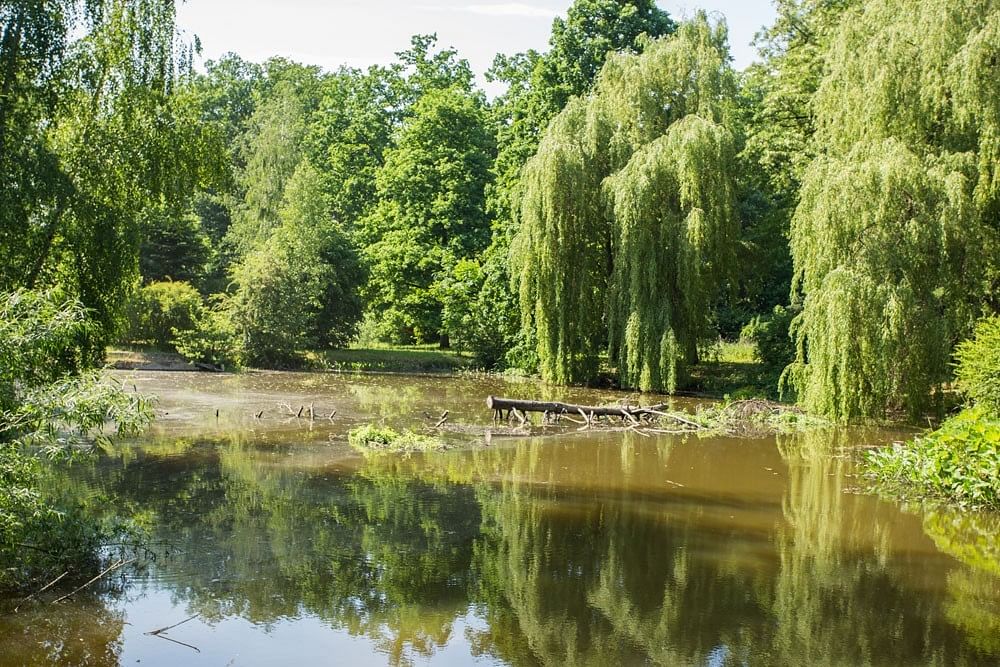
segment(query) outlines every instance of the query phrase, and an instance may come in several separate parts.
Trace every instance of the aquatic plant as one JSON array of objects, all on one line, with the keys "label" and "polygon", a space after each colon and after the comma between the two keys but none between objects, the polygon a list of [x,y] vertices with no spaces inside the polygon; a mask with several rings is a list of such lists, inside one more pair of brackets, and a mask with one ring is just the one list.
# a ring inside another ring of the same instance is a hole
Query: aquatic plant
[{"label": "aquatic plant", "polygon": [[972,407],[944,422],[940,428],[909,443],[898,443],[889,448],[878,449],[868,453],[865,460],[868,475],[880,488],[899,495],[937,498],[975,506],[1000,507],[1000,419],[990,415],[982,407]]},{"label": "aquatic plant", "polygon": [[418,434],[408,430],[398,432],[391,428],[383,426],[366,425],[350,430],[348,437],[349,444],[357,449],[364,451],[407,453],[423,451],[437,451],[446,449],[446,445],[439,439],[429,436]]}]

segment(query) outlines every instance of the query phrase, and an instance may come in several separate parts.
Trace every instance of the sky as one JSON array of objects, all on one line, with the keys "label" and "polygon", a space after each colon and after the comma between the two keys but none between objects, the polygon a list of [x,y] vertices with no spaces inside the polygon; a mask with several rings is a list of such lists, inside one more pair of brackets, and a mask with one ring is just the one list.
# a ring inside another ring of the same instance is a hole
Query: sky
[{"label": "sky", "polygon": [[[553,17],[564,15],[572,0],[521,0],[515,3],[478,0],[188,0],[178,5],[178,25],[190,37],[197,36],[201,40],[203,60],[216,59],[230,50],[251,61],[259,62],[276,55],[333,70],[344,64],[363,68],[373,64],[387,64],[395,60],[395,52],[407,49],[412,34],[437,33],[439,47],[455,47],[461,57],[468,59],[480,83],[492,95],[500,91],[486,82],[482,75],[488,69],[496,53],[512,54],[530,49],[545,51]],[[682,0],[678,2],[659,0],[658,5],[676,19],[690,16],[700,8],[726,16],[735,68],[742,69],[753,61],[756,53],[750,44],[757,30],[773,21],[775,14],[771,0]]]}]

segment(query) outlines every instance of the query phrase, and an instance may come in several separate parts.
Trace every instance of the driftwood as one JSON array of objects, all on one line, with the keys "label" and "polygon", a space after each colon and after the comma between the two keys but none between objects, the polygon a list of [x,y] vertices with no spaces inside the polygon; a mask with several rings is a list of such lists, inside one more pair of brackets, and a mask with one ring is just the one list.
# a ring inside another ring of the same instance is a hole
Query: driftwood
[{"label": "driftwood", "polygon": [[[666,403],[649,406],[615,405],[589,406],[550,401],[533,401],[489,396],[486,401],[488,407],[493,410],[494,423],[500,423],[513,417],[518,419],[523,427],[529,420],[529,412],[543,412],[543,423],[554,423],[564,419],[582,425],[579,430],[586,430],[592,428],[603,418],[618,419],[623,427],[646,437],[648,432],[676,434],[710,430],[712,427],[694,420],[690,415],[680,414],[665,411]],[[662,423],[665,419],[674,422],[678,427],[672,430],[650,429],[651,425]],[[579,414],[582,420],[570,416]]]},{"label": "driftwood", "polygon": [[489,396],[486,400],[487,407],[495,411],[514,411],[513,414],[534,412],[549,413],[557,415],[580,414],[589,422],[596,416],[620,417],[634,423],[644,414],[655,414],[668,406],[661,404],[647,407],[637,406],[618,405],[604,406],[586,406],[557,402],[550,402],[512,399],[493,396]]}]

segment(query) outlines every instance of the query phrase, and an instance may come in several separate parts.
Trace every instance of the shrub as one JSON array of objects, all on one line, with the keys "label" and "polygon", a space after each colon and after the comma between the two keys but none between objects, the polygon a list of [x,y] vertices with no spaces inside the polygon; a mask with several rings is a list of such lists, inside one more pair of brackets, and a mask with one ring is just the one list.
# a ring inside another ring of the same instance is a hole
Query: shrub
[{"label": "shrub", "polygon": [[53,457],[69,457],[87,434],[100,433],[106,422],[113,422],[119,433],[135,433],[152,416],[147,400],[103,379],[98,372],[79,373],[80,346],[86,344],[86,333],[91,326],[81,305],[50,292],[22,291],[0,295],[0,588],[24,585],[34,578],[51,577],[51,572],[71,569],[79,574],[93,568],[100,560],[99,548],[109,540],[111,533],[82,508],[43,491],[42,470],[36,455],[43,454]]},{"label": "shrub", "polygon": [[971,400],[994,416],[1000,416],[1000,315],[982,319],[976,327],[973,338],[962,343],[958,346],[955,356],[957,362],[956,369],[956,378],[959,389]]},{"label": "shrub", "polygon": [[201,295],[193,286],[186,282],[166,282],[153,282],[142,288],[133,301],[129,318],[128,342],[150,344],[162,349],[174,349],[172,342],[177,332],[192,330],[196,327],[203,308]]},{"label": "shrub", "polygon": [[1000,507],[1000,419],[987,413],[982,406],[967,409],[943,423],[940,428],[911,442],[873,451],[867,455],[865,462],[870,476],[879,484],[904,494],[941,498],[965,504]]},{"label": "shrub", "polygon": [[213,307],[203,310],[193,329],[176,330],[172,342],[177,352],[192,362],[210,364],[222,368],[237,366],[238,355],[236,334],[229,310],[229,302],[225,295],[216,295]]}]

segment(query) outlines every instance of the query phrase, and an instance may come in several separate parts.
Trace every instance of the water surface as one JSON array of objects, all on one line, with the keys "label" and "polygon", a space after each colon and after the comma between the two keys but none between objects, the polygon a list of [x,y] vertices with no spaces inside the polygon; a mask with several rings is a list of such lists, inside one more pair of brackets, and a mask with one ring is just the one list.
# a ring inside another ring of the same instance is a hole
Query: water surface
[{"label": "water surface", "polygon": [[[268,373],[242,376],[155,372],[118,376],[159,397],[157,422],[151,433],[70,471],[74,493],[107,496],[109,509],[138,515],[150,528],[152,556],[62,605],[37,604],[0,616],[0,665],[117,665],[429,664],[454,665],[993,665],[1000,663],[1000,516],[910,509],[861,493],[852,458],[854,449],[899,437],[882,431],[838,430],[764,438],[643,437],[630,432],[578,432],[574,425],[535,431],[528,437],[485,436],[487,394],[599,403],[617,401],[623,393],[556,389],[492,379]],[[424,430],[449,409],[449,439],[463,448],[412,457],[360,456],[345,443],[348,429],[368,421]],[[146,633],[191,619],[159,636]],[[290,415],[311,407],[314,420]]]}]

